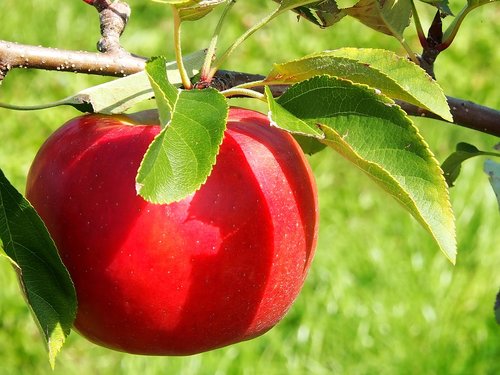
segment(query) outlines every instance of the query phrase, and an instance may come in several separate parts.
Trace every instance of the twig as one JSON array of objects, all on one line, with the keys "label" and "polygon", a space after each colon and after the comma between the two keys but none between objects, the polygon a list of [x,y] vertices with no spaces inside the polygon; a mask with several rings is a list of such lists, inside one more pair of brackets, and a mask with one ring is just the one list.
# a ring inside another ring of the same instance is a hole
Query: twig
[{"label": "twig", "polygon": [[111,53],[95,53],[79,51],[65,50],[36,46],[27,45],[4,41],[0,41],[0,71],[4,73],[4,77],[10,70],[17,68],[37,69],[65,71],[106,76],[122,76],[129,75],[144,70],[146,59],[128,54],[126,55]]},{"label": "twig", "polygon": [[[453,117],[453,124],[500,137],[500,111],[480,105],[476,103],[462,99],[447,96],[448,103]],[[406,113],[412,116],[416,116],[432,118],[442,120],[440,117],[433,113],[411,104],[401,101],[396,101]]]},{"label": "twig", "polygon": [[[462,99],[447,96],[448,103],[454,120],[453,124],[500,137],[500,111],[487,107]],[[244,83],[263,80],[265,77],[261,75],[244,73],[229,71],[218,71],[211,85],[221,91]],[[444,121],[442,118],[431,112],[414,105],[401,101],[396,101],[408,115],[412,116],[425,117],[437,119]],[[278,85],[270,87],[274,96],[279,96],[283,94],[289,86],[286,85]],[[260,92],[263,92],[263,87],[255,89]]]},{"label": "twig", "polygon": [[[126,76],[144,70],[146,58],[129,55],[119,55],[108,53],[98,53],[82,52],[24,45],[0,40],[0,79],[11,70],[17,68],[23,68],[53,70],[65,71],[106,76]],[[454,118],[454,124],[462,126],[485,133],[500,136],[500,111],[458,98],[448,97],[448,101]],[[212,81],[212,86],[221,91],[227,90],[235,86],[245,83],[265,79],[263,75],[229,71],[219,70]],[[437,116],[421,108],[402,102],[397,102],[410,116],[425,116],[431,118],[438,118]],[[285,92],[288,87],[287,85],[271,86],[272,95],[278,96]],[[263,93],[263,87],[255,89],[259,92]]]},{"label": "twig", "polygon": [[102,37],[97,44],[97,49],[101,52],[105,53],[124,54],[130,54],[121,47],[119,38],[124,31],[130,17],[131,11],[130,6],[126,3],[121,1],[101,0],[94,0],[91,5],[93,5],[99,13],[100,27]]},{"label": "twig", "polygon": [[423,50],[422,54],[420,58],[420,65],[431,77],[435,78],[434,69],[434,63],[438,56],[442,50],[441,47],[443,35],[441,14],[439,10],[438,10],[429,29],[427,37],[423,46]]}]

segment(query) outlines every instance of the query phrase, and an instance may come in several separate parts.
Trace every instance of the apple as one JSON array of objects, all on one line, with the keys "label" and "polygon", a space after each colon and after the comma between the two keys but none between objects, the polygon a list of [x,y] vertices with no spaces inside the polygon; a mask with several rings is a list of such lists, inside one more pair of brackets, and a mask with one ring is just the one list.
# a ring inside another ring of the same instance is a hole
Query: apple
[{"label": "apple", "polygon": [[86,115],[71,120],[52,134],[39,151],[30,169],[27,181],[27,197],[44,221],[73,280],[77,294],[78,308],[74,325],[77,331],[93,342],[112,349],[138,354],[159,355],[190,355],[256,337],[268,331],[282,319],[301,290],[314,254],[318,228],[317,190],[310,168],[301,150],[291,135],[272,126],[263,114],[240,108],[231,108],[225,133],[216,164],[206,183],[196,192],[181,201],[169,204],[152,204],[136,194],[135,177],[142,158],[148,146],[160,129],[158,125],[139,123],[126,116]]}]

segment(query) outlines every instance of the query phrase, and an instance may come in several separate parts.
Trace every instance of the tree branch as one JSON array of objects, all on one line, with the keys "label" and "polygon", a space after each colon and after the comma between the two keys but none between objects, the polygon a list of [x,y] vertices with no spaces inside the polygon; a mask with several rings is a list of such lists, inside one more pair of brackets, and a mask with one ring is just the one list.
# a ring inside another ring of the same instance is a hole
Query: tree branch
[{"label": "tree branch", "polygon": [[[32,46],[9,42],[0,40],[0,82],[10,70],[17,68],[39,69],[65,71],[106,76],[125,76],[144,70],[146,59],[128,54],[124,54],[117,50],[105,53],[93,53]],[[458,98],[448,97],[451,112],[454,118],[454,124],[492,135],[500,136],[500,111]],[[246,82],[256,81],[264,79],[262,75],[219,70],[215,76],[211,86],[222,91]],[[411,116],[423,116],[431,118],[440,118],[426,110],[404,102],[398,101],[399,105]],[[287,90],[287,85],[271,86],[273,95],[278,96]],[[262,87],[256,90],[262,92]]]},{"label": "tree branch", "polygon": [[121,47],[119,39],[124,31],[130,17],[131,11],[130,6],[125,2],[113,0],[83,0],[87,3],[95,7],[99,14],[100,24],[100,29],[102,37],[97,44],[97,48],[100,52],[107,53],[124,54],[128,55],[129,53]]},{"label": "tree branch", "polygon": [[106,76],[126,76],[144,70],[146,59],[130,55],[131,54],[123,55],[120,53],[96,53],[66,50],[19,44],[0,40],[0,69],[5,75],[12,69],[19,68],[52,70],[65,71]]},{"label": "tree branch", "polygon": [[[466,100],[447,96],[447,100],[454,120],[452,124],[454,124],[478,131],[500,137],[500,111]],[[396,101],[407,114],[411,116],[417,116],[438,119],[444,121],[440,117],[433,113],[411,104],[401,101]]]},{"label": "tree branch", "polygon": [[[453,124],[500,137],[500,111],[487,107],[462,99],[447,96],[448,103],[454,120]],[[243,83],[263,80],[265,77],[261,75],[220,70],[211,85],[221,91],[222,91]],[[445,122],[441,117],[431,112],[414,105],[396,99],[396,103],[410,116],[434,118]],[[278,85],[270,87],[274,96],[279,96],[283,94],[289,86],[286,85]],[[256,88],[258,92],[263,92],[263,87]]]}]

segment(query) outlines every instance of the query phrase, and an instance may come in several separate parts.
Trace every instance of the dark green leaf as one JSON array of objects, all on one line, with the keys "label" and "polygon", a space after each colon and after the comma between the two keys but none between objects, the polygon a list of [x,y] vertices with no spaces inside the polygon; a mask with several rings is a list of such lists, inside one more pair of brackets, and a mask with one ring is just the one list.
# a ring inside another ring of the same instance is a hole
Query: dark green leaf
[{"label": "dark green leaf", "polygon": [[500,156],[500,154],[498,153],[481,151],[476,147],[470,144],[463,142],[461,142],[456,145],[456,151],[451,154],[441,165],[447,183],[451,188],[454,184],[460,173],[462,163],[470,158],[477,156]]},{"label": "dark green leaf", "polygon": [[449,6],[449,1],[447,0],[419,0],[421,1],[428,4],[432,5],[438,9],[443,14],[448,16],[452,16],[453,14]]},{"label": "dark green leaf", "polygon": [[406,208],[432,235],[450,261],[455,262],[456,248],[454,218],[449,200],[448,190],[439,165],[419,133],[405,113],[388,98],[365,86],[327,76],[319,76],[293,86],[276,101],[289,112],[303,121],[315,126],[319,124],[325,135],[325,139],[321,141],[338,152],[362,170]]},{"label": "dark green leaf", "polygon": [[305,154],[312,155],[317,153],[321,151],[327,147],[324,143],[320,143],[322,142],[317,138],[315,138],[307,136],[295,134],[293,134],[293,136]]},{"label": "dark green leaf", "polygon": [[[311,22],[321,27],[327,27],[331,26],[337,22],[345,16],[345,13],[340,9],[339,9],[335,0],[326,0],[322,1],[317,1],[307,5],[294,8],[293,10],[301,16]],[[282,2],[279,0],[273,0],[276,2]]]},{"label": "dark green leaf", "polygon": [[488,174],[490,182],[491,185],[496,196],[498,204],[500,210],[500,164],[488,159],[488,160],[485,161],[484,166],[484,171]]},{"label": "dark green leaf", "polygon": [[76,294],[71,279],[58,254],[55,245],[42,221],[28,201],[14,188],[0,170],[0,238],[3,245],[3,251],[9,258],[17,271],[25,296],[47,345],[50,364],[54,367],[55,359],[71,329],[76,313]]}]

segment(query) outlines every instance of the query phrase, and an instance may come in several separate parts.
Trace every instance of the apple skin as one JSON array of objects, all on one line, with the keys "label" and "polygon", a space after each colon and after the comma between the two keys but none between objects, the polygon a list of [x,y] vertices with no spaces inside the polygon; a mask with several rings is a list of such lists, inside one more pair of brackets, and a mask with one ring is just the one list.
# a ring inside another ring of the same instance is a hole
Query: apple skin
[{"label": "apple skin", "polygon": [[266,332],[281,320],[301,290],[314,254],[318,229],[317,191],[309,165],[295,140],[287,133],[271,126],[265,115],[245,109],[231,107],[226,131],[215,166],[207,181],[198,191],[181,201],[170,204],[153,204],[136,195],[135,176],[146,149],[160,129],[157,125],[138,124],[125,116],[87,115],[73,119],[53,133],[39,151],[28,174],[26,195],[44,221],[73,280],[77,294],[78,306],[75,329],[92,342],[117,350],[136,354],[159,355],[190,355],[256,337]]}]

